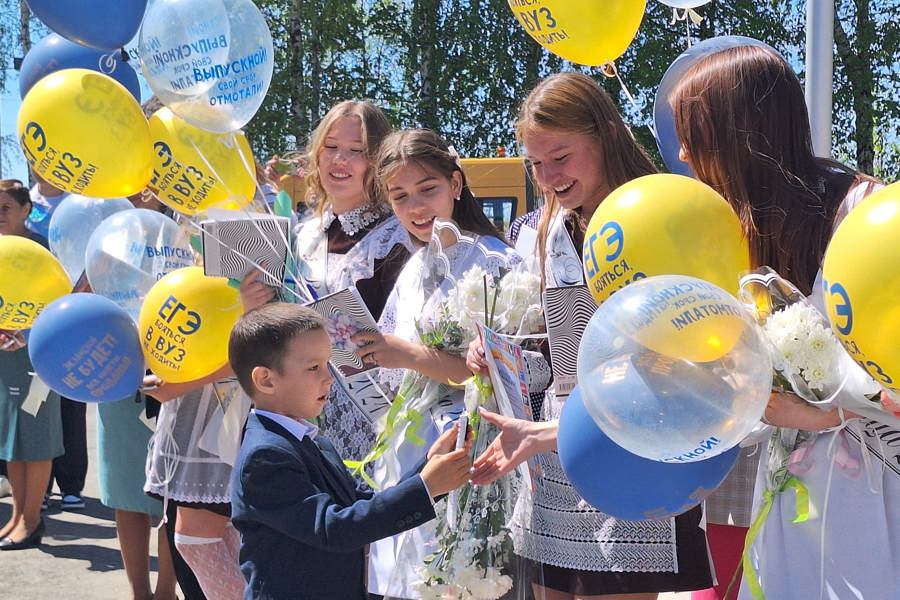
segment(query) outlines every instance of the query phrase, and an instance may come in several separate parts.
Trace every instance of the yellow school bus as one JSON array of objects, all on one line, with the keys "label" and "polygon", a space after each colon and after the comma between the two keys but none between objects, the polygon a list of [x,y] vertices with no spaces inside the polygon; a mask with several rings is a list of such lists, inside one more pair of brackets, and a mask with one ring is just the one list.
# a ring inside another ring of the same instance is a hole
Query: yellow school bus
[{"label": "yellow school bus", "polygon": [[540,199],[536,196],[531,180],[527,174],[523,157],[497,157],[495,158],[462,158],[461,162],[469,187],[482,206],[485,213],[502,232],[507,231],[513,219],[539,207]]}]

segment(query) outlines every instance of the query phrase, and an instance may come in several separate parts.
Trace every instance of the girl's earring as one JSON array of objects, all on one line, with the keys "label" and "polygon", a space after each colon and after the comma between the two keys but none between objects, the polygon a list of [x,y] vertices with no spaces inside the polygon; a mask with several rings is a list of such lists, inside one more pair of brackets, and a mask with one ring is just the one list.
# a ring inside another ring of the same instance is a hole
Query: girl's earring
[{"label": "girl's earring", "polygon": [[454,199],[455,202],[458,202],[460,200],[460,196],[458,194]]}]

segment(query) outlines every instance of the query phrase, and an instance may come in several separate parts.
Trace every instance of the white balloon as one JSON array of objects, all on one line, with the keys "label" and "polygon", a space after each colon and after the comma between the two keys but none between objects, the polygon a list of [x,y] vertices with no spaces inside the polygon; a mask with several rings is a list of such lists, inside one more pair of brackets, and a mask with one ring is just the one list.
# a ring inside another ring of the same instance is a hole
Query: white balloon
[{"label": "white balloon", "polygon": [[195,70],[224,62],[228,56],[228,45],[230,38],[230,23],[222,0],[155,0],[150,6],[142,24],[139,40],[139,50],[142,70],[151,88],[163,102],[167,102],[166,98],[191,97],[204,92],[214,85],[213,81],[195,78]]},{"label": "white balloon", "polygon": [[211,131],[225,133],[240,129],[256,114],[270,86],[274,64],[274,54],[271,34],[263,16],[252,0],[156,0],[149,8],[142,27],[140,49],[144,73],[152,90],[174,113],[195,126]]},{"label": "white balloon", "polygon": [[194,255],[188,238],[174,221],[161,213],[151,210],[134,208],[108,217],[96,229],[89,239],[85,254],[85,271],[93,291],[112,300],[121,306],[137,321],[143,301],[152,286],[168,272],[194,265]]},{"label": "white balloon", "polygon": [[712,0],[660,0],[663,4],[680,9],[690,9],[702,6],[710,2]]},{"label": "white balloon", "polygon": [[113,214],[133,208],[132,204],[125,198],[102,199],[92,198],[70,193],[54,211],[50,219],[48,238],[50,250],[59,260],[74,285],[85,270],[85,252],[90,236],[105,218]]},{"label": "white balloon", "polygon": [[668,275],[645,278],[618,291],[602,304],[585,328],[578,354],[577,382],[587,411],[610,439],[634,454],[656,461],[679,463],[708,459],[736,446],[759,422],[771,393],[772,365],[766,341],[753,319],[736,299],[716,285],[691,277]]}]

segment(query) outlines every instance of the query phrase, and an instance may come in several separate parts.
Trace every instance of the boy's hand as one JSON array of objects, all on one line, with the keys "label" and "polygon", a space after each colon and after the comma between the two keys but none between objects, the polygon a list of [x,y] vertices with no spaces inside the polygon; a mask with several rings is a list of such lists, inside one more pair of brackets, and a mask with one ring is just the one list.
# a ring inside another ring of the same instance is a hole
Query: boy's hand
[{"label": "boy's hand", "polygon": [[[459,422],[455,421],[433,444],[426,455],[429,460],[438,455],[446,454],[455,450],[458,436]],[[466,434],[466,444],[469,446],[473,438],[471,429],[467,429]]]},{"label": "boy's hand", "polygon": [[431,457],[421,472],[421,476],[433,498],[438,498],[463,485],[468,481],[472,465],[470,454],[471,444],[468,440],[465,447],[445,454],[437,454]]}]

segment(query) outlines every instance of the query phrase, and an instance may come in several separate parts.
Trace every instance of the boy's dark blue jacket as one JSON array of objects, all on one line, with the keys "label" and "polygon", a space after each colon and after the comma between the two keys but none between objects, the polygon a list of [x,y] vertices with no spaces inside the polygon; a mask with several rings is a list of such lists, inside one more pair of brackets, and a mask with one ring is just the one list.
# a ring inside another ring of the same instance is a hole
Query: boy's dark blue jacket
[{"label": "boy's dark blue jacket", "polygon": [[242,536],[240,556],[241,568],[248,582],[244,599],[350,600],[366,598],[364,546],[371,542],[423,524],[436,516],[423,480],[417,476],[405,478],[397,485],[376,494],[358,488],[331,444],[320,435],[315,441],[307,437],[300,441],[285,428],[265,416],[251,413],[232,477],[232,521]]}]

